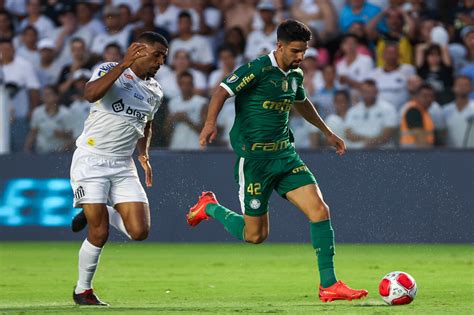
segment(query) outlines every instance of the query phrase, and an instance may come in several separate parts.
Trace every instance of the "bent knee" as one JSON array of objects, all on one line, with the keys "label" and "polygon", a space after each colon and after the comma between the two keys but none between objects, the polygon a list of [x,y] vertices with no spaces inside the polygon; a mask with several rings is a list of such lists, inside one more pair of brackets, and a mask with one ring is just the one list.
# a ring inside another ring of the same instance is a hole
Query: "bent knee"
[{"label": "bent knee", "polygon": [[325,203],[324,202],[314,206],[313,210],[308,213],[308,219],[312,222],[316,222],[329,219],[330,215],[330,211],[329,206]]},{"label": "bent knee", "polygon": [[89,227],[88,236],[89,241],[95,245],[98,246],[103,246],[106,242],[108,238],[109,234],[109,232],[108,227],[92,228]]},{"label": "bent knee", "polygon": [[142,241],[146,239],[148,237],[149,233],[149,227],[144,227],[140,228],[133,229],[130,231],[128,231],[131,238],[136,241]]},{"label": "bent knee", "polygon": [[258,244],[262,243],[267,239],[268,235],[268,233],[264,233],[260,234],[256,234],[245,236],[245,241],[252,244]]}]

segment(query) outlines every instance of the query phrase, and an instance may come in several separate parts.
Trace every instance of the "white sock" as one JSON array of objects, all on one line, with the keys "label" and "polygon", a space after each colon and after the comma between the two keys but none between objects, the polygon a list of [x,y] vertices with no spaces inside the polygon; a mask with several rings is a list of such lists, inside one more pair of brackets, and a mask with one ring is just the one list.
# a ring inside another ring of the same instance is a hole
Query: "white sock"
[{"label": "white sock", "polygon": [[92,280],[96,270],[101,252],[102,248],[94,246],[86,238],[82,244],[79,253],[79,277],[75,291],[76,295],[85,291],[92,288]]},{"label": "white sock", "polygon": [[107,209],[109,214],[109,224],[124,234],[130,239],[131,239],[131,237],[128,233],[125,227],[124,223],[120,214],[112,207],[107,205]]}]

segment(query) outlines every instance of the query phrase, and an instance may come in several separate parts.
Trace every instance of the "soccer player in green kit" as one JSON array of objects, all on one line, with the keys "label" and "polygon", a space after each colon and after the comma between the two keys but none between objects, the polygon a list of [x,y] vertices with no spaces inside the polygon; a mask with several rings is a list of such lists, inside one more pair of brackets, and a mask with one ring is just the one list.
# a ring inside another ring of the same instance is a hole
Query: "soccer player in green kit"
[{"label": "soccer player in green kit", "polygon": [[225,229],[237,239],[256,244],[263,242],[267,238],[269,231],[268,201],[273,189],[296,206],[307,216],[310,222],[311,242],[316,252],[320,276],[319,299],[324,301],[360,299],[369,293],[365,290],[354,290],[336,279],[333,257],[335,252],[334,233],[331,224],[328,207],[324,201],[321,192],[313,175],[295,151],[292,133],[288,125],[290,109],[294,106],[304,118],[324,133],[329,143],[336,148],[337,154],[342,155],[345,151],[345,145],[342,139],[332,132],[320,117],[313,105],[306,97],[303,85],[303,72],[299,67],[311,37],[311,31],[303,23],[293,20],[287,20],[279,25],[277,31],[277,48],[268,55],[262,56],[240,67],[231,75],[224,79],[210,101],[207,118],[200,135],[200,144],[204,146],[216,139],[217,134],[216,123],[217,117],[226,99],[235,95],[236,115],[233,127],[230,133],[231,144],[238,157],[235,167],[235,176],[239,186],[239,197],[243,215],[239,215],[219,204],[213,192],[203,192],[197,204],[191,208],[187,216],[188,222],[192,227],[211,217],[222,223]]}]

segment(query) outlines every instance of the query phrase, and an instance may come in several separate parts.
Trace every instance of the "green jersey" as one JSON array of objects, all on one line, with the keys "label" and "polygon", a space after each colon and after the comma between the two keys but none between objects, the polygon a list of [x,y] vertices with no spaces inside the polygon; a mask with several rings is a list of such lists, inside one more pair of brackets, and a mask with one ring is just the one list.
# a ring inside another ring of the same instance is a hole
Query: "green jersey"
[{"label": "green jersey", "polygon": [[264,159],[274,159],[286,157],[295,154],[292,132],[289,127],[289,113],[295,101],[303,101],[306,97],[303,85],[303,73],[301,69],[292,69],[287,72],[280,69],[272,52],[268,55],[262,56],[240,67],[231,75],[222,81],[221,86],[226,89],[231,96],[235,95],[235,108],[236,114],[234,124],[230,133],[231,144],[237,155],[245,158]]}]

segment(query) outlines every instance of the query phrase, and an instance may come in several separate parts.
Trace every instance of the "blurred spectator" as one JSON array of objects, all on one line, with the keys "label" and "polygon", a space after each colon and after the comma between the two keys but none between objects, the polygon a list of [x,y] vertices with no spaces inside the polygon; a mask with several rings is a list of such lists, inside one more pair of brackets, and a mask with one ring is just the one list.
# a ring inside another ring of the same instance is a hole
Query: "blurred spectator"
[{"label": "blurred spectator", "polygon": [[429,108],[435,99],[434,89],[428,84],[423,84],[418,90],[414,99],[408,103],[403,109],[400,130],[400,147],[405,148],[429,148],[433,147],[435,140],[435,127],[432,119],[428,111]]},{"label": "blurred spectator", "polygon": [[93,41],[91,48],[92,53],[99,56],[102,55],[107,44],[113,43],[117,43],[121,47],[122,51],[126,51],[128,44],[130,33],[130,28],[123,28],[120,21],[120,8],[109,5],[104,7],[103,13],[105,21],[106,33],[96,35]]},{"label": "blurred spectator", "polygon": [[122,3],[117,6],[119,11],[119,17],[120,23],[119,23],[121,30],[122,30],[128,34],[130,33],[135,26],[135,24],[134,26],[135,19],[133,15],[129,4],[127,3]]},{"label": "blurred spectator", "polygon": [[316,56],[318,66],[321,70],[325,65],[327,65],[332,62],[330,53],[323,43],[318,32],[314,29],[310,29],[312,33],[312,37],[308,43],[308,47],[311,48],[315,48],[317,54],[317,58]]},{"label": "blurred spectator", "polygon": [[252,20],[256,12],[255,0],[244,0],[240,1],[230,0],[222,0],[221,9],[224,13],[224,20],[225,28],[227,29],[235,27],[239,27],[243,32],[245,36],[251,32],[252,28]]},{"label": "blurred spectator", "polygon": [[199,149],[199,135],[203,122],[204,122],[207,99],[201,96],[194,94],[193,77],[189,72],[183,72],[178,77],[178,82],[180,90],[180,95],[170,100],[168,105],[169,113],[166,124],[170,127],[167,129],[172,131],[170,144],[168,148],[172,149],[185,150]]},{"label": "blurred spectator", "polygon": [[26,16],[27,12],[26,8],[26,4],[27,0],[7,0],[1,2],[4,3],[5,9],[17,18],[22,18]]},{"label": "blurred spectator", "polygon": [[450,44],[449,49],[450,54],[453,62],[454,63],[455,73],[460,73],[461,69],[469,65],[474,63],[474,25],[470,25],[463,28],[460,34],[462,40],[462,44],[458,43],[454,43]]},{"label": "blurred spectator", "polygon": [[40,56],[40,63],[37,67],[38,78],[42,88],[48,85],[53,85],[57,84],[62,68],[60,64],[55,60],[56,55],[54,42],[50,38],[46,38],[39,41],[38,45],[38,49]]},{"label": "blurred spectator", "polygon": [[370,73],[369,77],[376,82],[379,92],[379,97],[394,105],[397,111],[398,112],[402,106],[408,101],[409,97],[407,87],[408,78],[415,74],[415,69],[412,65],[399,63],[399,47],[397,43],[387,43],[384,48],[383,54],[384,66],[379,67]]},{"label": "blurred spectator", "polygon": [[58,83],[58,90],[61,96],[61,100],[64,104],[69,105],[72,101],[70,93],[70,89],[74,81],[73,78],[73,73],[77,70],[84,68],[91,69],[94,64],[90,58],[90,54],[85,45],[84,41],[80,38],[76,38],[71,41],[70,46],[72,61],[71,63],[64,66],[61,72],[60,77]]},{"label": "blurred spectator", "polygon": [[433,44],[426,47],[424,51],[420,50],[417,51],[416,62],[418,69],[418,75],[433,87],[436,93],[436,99],[438,103],[445,103],[452,100],[451,88],[453,83],[453,70],[451,66],[451,60],[449,55],[448,46],[440,46]]},{"label": "blurred spectator", "polygon": [[8,94],[8,101],[10,105],[12,115],[11,132],[11,139],[12,151],[20,151],[23,147],[28,129],[28,120],[31,116],[33,109],[40,104],[40,100],[39,89],[40,85],[32,64],[28,61],[18,56],[15,56],[15,51],[11,41],[5,40],[0,42],[0,62],[2,66],[3,76]]},{"label": "blurred spectator", "polygon": [[[342,32],[347,32],[349,28],[352,23],[357,22],[362,22],[366,24],[382,10],[373,4],[369,3],[364,0],[349,0],[340,13],[339,20],[339,27]],[[378,29],[385,32],[387,30],[382,23],[378,23],[377,26]]]},{"label": "blurred spectator", "polygon": [[13,22],[11,14],[6,11],[2,10],[1,12],[0,10],[0,40],[9,40],[13,39],[15,35]]},{"label": "blurred spectator", "polygon": [[188,52],[184,50],[179,50],[175,52],[172,65],[172,69],[166,66],[162,66],[157,74],[157,81],[165,83],[165,94],[167,98],[173,98],[179,95],[180,91],[178,81],[178,76],[184,72],[189,72],[193,77],[194,94],[206,95],[207,91],[207,81],[205,75],[201,71],[191,68],[191,61],[190,56]]},{"label": "blurred spectator", "polygon": [[[362,22],[355,22],[353,23],[352,23],[348,30],[347,34],[352,34],[356,36],[358,41],[357,50],[358,54],[365,55],[371,57],[373,56],[371,49],[368,47],[372,45],[369,41],[367,34],[366,35],[365,24]],[[340,57],[337,57],[337,61],[339,61]]]},{"label": "blurred spectator", "polygon": [[[273,22],[278,25],[280,23],[288,16],[286,8],[285,0],[259,0],[259,4],[263,2],[271,2],[273,5],[275,9],[275,13],[274,15]],[[255,31],[256,30],[262,30],[264,26],[264,23],[262,19],[261,14],[259,10],[257,10],[254,15],[253,17],[251,29]]]},{"label": "blurred spectator", "polygon": [[323,67],[322,74],[322,82],[317,81],[316,89],[315,94],[307,96],[317,105],[320,114],[324,119],[329,115],[335,112],[334,102],[335,92],[341,87],[339,83],[336,79],[336,72],[335,67],[329,64]]},{"label": "blurred spectator", "polygon": [[[219,56],[218,67],[219,68],[212,72],[209,78],[209,89],[208,95],[212,95],[221,82],[232,73],[237,67],[235,53],[231,46],[222,46],[219,50],[218,56]],[[218,136],[221,143],[230,147],[229,133],[233,125],[235,114],[235,98],[227,98],[219,115],[217,123],[219,130]]]},{"label": "blurred spectator", "polygon": [[72,39],[79,38],[83,40],[87,47],[91,46],[93,38],[93,33],[89,29],[85,28],[78,28],[77,19],[73,10],[71,9],[67,8],[63,11],[61,11],[58,18],[60,22],[61,26],[55,29],[52,33],[48,35],[55,43],[58,54],[58,62],[62,65],[64,65],[71,62],[72,58],[70,51],[70,43]]},{"label": "blurred spectator", "polygon": [[[434,100],[429,107],[428,112],[434,124],[435,130],[435,145],[439,145],[444,144],[446,135],[445,131],[446,127],[445,120],[443,116],[443,111],[440,104]],[[423,86],[424,82],[420,76],[416,75],[409,76],[407,83],[407,88],[409,95],[409,100],[415,99],[418,93],[419,89]],[[407,104],[403,105],[399,112],[401,118],[406,108],[410,103],[409,101]]]},{"label": "blurred spectator", "polygon": [[317,58],[318,54],[316,48],[309,47],[306,51],[303,59],[300,66],[304,73],[304,78],[303,82],[306,94],[311,100],[315,97],[318,90],[324,86],[324,82],[322,72],[318,68]]},{"label": "blurred spectator", "polygon": [[[403,64],[413,64],[413,48],[411,42],[415,38],[416,26],[413,19],[403,10],[396,8],[391,8],[381,12],[370,21],[366,28],[367,33],[370,39],[376,41],[376,56],[377,66],[382,67],[384,64],[383,55],[385,46],[390,42],[397,42],[398,44],[400,63]],[[385,17],[387,28],[387,32],[378,32],[376,26],[384,16]]]},{"label": "blurred spectator", "polygon": [[335,9],[330,0],[294,0],[291,9],[291,13],[292,17],[302,22],[318,31],[321,35],[322,39],[326,39],[332,37],[336,33],[337,27],[337,16]]},{"label": "blurred spectator", "polygon": [[123,58],[123,54],[121,48],[118,44],[114,43],[110,43],[105,47],[104,52],[102,55],[102,58],[100,62],[93,67],[94,70],[99,64],[107,62],[120,62]]},{"label": "blurred spectator", "polygon": [[246,39],[243,32],[241,28],[237,27],[233,27],[226,30],[224,36],[224,40],[223,45],[230,46],[235,51],[236,55],[236,65],[240,65],[244,63],[244,52],[246,48]]},{"label": "blurred spectator", "polygon": [[294,108],[293,108],[290,115],[289,126],[291,129],[295,140],[294,140],[296,148],[303,149],[314,149],[320,146],[319,141],[320,137],[318,133],[318,129],[301,116],[301,114]]},{"label": "blurred spectator", "polygon": [[94,36],[105,33],[105,27],[103,23],[98,19],[94,18],[93,6],[90,2],[86,1],[80,1],[76,4],[75,11],[77,17],[79,30],[86,29],[91,32]]},{"label": "blurred spectator", "polygon": [[152,31],[160,34],[166,38],[169,42],[171,40],[169,32],[164,28],[157,26],[156,27],[154,23],[155,17],[154,8],[152,4],[148,4],[141,7],[138,13],[138,18],[141,23],[133,29],[131,33],[131,37],[129,40],[130,43],[136,41],[140,34],[147,31]]},{"label": "blurred spectator", "polygon": [[[346,132],[346,122],[345,122],[348,110],[351,108],[351,98],[349,92],[345,90],[338,90],[334,92],[333,101],[334,113],[329,114],[325,119],[326,124],[330,127],[330,129],[340,137],[347,143]],[[320,131],[318,131],[318,135],[322,135]]]},{"label": "blurred spectator", "polygon": [[356,89],[360,88],[361,82],[365,80],[370,72],[373,70],[374,66],[372,59],[368,56],[362,55],[357,52],[358,40],[356,36],[352,34],[347,34],[341,42],[341,49],[344,55],[344,57],[336,64],[336,71],[341,84],[345,84],[351,88]]},{"label": "blurred spectator", "polygon": [[44,104],[41,105],[34,109],[31,121],[31,127],[24,146],[25,151],[30,152],[34,151],[34,152],[42,154],[53,152],[59,152],[64,150],[67,144],[71,143],[71,136],[69,131],[69,127],[67,123],[68,115],[68,110],[63,106],[58,104],[59,98],[56,90],[54,86],[48,86],[43,89],[43,94]]},{"label": "blurred spectator", "polygon": [[464,27],[468,25],[474,25],[474,1],[470,0],[459,0],[456,6],[451,10],[450,15],[449,24],[453,26],[456,31],[460,31]]},{"label": "blurred spectator", "polygon": [[394,146],[394,138],[398,125],[397,114],[393,105],[379,98],[376,83],[372,80],[365,80],[361,87],[361,96],[362,100],[347,112],[346,123],[346,137],[348,140],[347,147],[352,149],[365,148],[372,148],[381,147],[386,148]]},{"label": "blurred spectator", "polygon": [[453,88],[455,97],[454,101],[443,106],[443,113],[447,129],[447,144],[449,147],[464,148],[474,148],[474,101],[470,100],[469,96],[472,91],[472,81],[470,77],[464,76],[460,76],[456,77]]},{"label": "blurred spectator", "polygon": [[177,2],[179,7],[185,10],[190,13],[192,20],[192,31],[203,35],[213,35],[218,30],[221,25],[221,12],[213,6],[211,5],[211,1],[207,0],[178,0]]},{"label": "blurred spectator", "polygon": [[84,97],[84,92],[85,86],[88,81],[91,77],[92,73],[89,69],[78,69],[72,74],[74,94],[73,98],[74,100],[71,104],[69,108],[67,123],[68,128],[72,133],[72,139],[74,140],[83,132],[84,123],[88,116],[90,111],[90,104]]},{"label": "blurred spectator", "polygon": [[124,4],[128,6],[129,9],[132,16],[136,15],[143,4],[147,4],[147,3],[151,4],[153,2],[150,0],[144,0],[146,1],[140,0],[111,0],[111,4],[115,6],[120,6]]},{"label": "blurred spectator", "polygon": [[178,23],[179,31],[178,37],[173,40],[170,45],[169,52],[168,64],[173,64],[173,58],[178,50],[185,50],[190,54],[191,62],[191,67],[207,73],[212,69],[214,59],[211,47],[208,40],[204,36],[193,34],[191,27],[191,17],[189,13],[183,10],[179,15]]},{"label": "blurred spectator", "polygon": [[247,44],[245,52],[245,58],[248,60],[252,60],[262,55],[261,47],[276,47],[277,37],[276,31],[277,27],[273,20],[275,15],[276,9],[272,2],[267,0],[263,0],[265,1],[261,1],[257,7],[262,18],[264,25],[262,30],[255,30],[250,33],[247,38]]},{"label": "blurred spectator", "polygon": [[170,0],[154,0],[155,14],[155,22],[154,24],[158,27],[164,28],[173,36],[178,33],[178,16],[181,11],[176,5],[172,4]]},{"label": "blurred spectator", "polygon": [[228,46],[223,46],[219,49],[218,56],[219,57],[218,64],[218,68],[211,73],[209,77],[209,95],[212,95],[214,91],[220,84],[222,80],[228,76],[233,73],[233,71],[237,68],[236,59],[236,54],[232,47]]},{"label": "blurred spectator", "polygon": [[16,55],[21,57],[29,61],[36,67],[40,64],[40,56],[39,52],[37,48],[38,34],[37,30],[32,26],[28,26],[23,29],[18,45],[16,47]]},{"label": "blurred spectator", "polygon": [[54,30],[55,26],[53,22],[46,16],[41,13],[41,0],[27,0],[27,13],[28,13],[27,17],[22,20],[19,27],[20,31],[24,29],[29,25],[34,26],[38,32],[38,37],[41,39],[47,36]]}]

